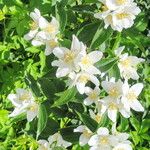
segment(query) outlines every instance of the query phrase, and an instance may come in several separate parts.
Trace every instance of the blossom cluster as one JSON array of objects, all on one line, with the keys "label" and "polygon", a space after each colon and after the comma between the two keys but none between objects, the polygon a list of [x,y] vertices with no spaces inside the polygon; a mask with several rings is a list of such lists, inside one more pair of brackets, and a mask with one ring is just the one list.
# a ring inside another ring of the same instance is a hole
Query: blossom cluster
[{"label": "blossom cluster", "polygon": [[106,149],[111,150],[109,149],[116,150],[132,150],[131,143],[129,140],[126,140],[129,138],[129,134],[125,133],[121,133],[116,131],[116,124],[114,124],[112,128],[112,134],[110,134],[108,129],[105,127],[101,127],[97,130],[96,134],[92,133],[87,127],[82,125],[73,130],[75,131],[73,132],[82,132],[82,133],[79,140],[80,140],[79,144],[82,146],[83,146],[88,143],[89,146],[91,146],[90,150],[104,150]]},{"label": "blossom cluster", "polygon": [[105,28],[108,28],[106,27],[111,26],[111,28],[120,32],[125,28],[125,29],[129,28],[134,24],[135,16],[139,14],[140,13],[140,9],[138,8],[136,3],[131,0],[98,0],[103,3],[102,10],[102,11],[95,14],[95,18],[102,19],[104,19],[105,24]]},{"label": "blossom cluster", "polygon": [[[110,134],[108,129],[104,127],[99,128],[96,133],[94,133],[84,125],[81,125],[74,129],[74,132],[80,132],[79,144],[83,147],[86,143],[90,146],[90,150],[102,150],[107,149],[120,150],[118,149],[127,150],[132,150],[131,143],[127,140],[129,136],[127,133],[120,133],[116,131],[117,114],[119,111],[124,118],[129,118],[131,114],[131,109],[138,111],[144,111],[144,109],[140,102],[138,101],[138,97],[141,92],[143,88],[143,83],[138,83],[131,85],[128,81],[129,79],[136,80],[140,77],[137,72],[137,65],[145,60],[142,59],[135,56],[131,56],[127,53],[122,53],[125,47],[123,46],[115,50],[115,54],[118,61],[118,67],[120,71],[121,78],[117,82],[115,78],[108,78],[103,72],[105,80],[100,83],[98,78],[102,78],[101,71],[97,68],[95,64],[101,60],[104,54],[99,50],[93,51],[88,53],[86,45],[82,42],[74,35],[72,37],[72,43],[70,49],[63,47],[59,46],[58,42],[59,24],[56,18],[52,16],[50,23],[43,17],[38,9],[35,9],[34,12],[30,12],[30,16],[33,20],[30,32],[23,37],[27,40],[31,40],[32,46],[37,46],[46,45],[45,55],[53,54],[57,59],[52,62],[52,66],[57,67],[56,76],[58,78],[64,77],[68,77],[68,81],[67,85],[70,88],[75,86],[79,93],[87,96],[83,101],[84,105],[88,106],[94,104],[95,110],[90,109],[89,113],[92,118],[99,123],[100,123],[102,115],[103,116],[105,112],[114,125]],[[103,0],[103,2],[105,9],[102,13],[95,14],[95,17],[100,17],[104,19],[106,26],[110,25],[115,30],[121,31],[123,28],[127,28],[132,25],[136,15],[140,12],[133,0]],[[8,97],[12,103],[15,107],[14,111],[10,114],[10,118],[16,116],[22,113],[27,113],[27,121],[32,121],[38,114],[38,104],[36,103],[32,93],[27,90],[21,89],[17,89],[16,94],[10,94]],[[61,133],[56,133],[48,138],[48,141],[44,140],[39,140],[39,150],[46,149],[50,150],[54,147],[61,147],[68,148],[72,143],[65,141],[60,134]],[[100,99],[100,94],[103,89],[106,93],[106,96]],[[94,84],[94,88],[88,87],[90,82]]]},{"label": "blossom cluster", "polygon": [[39,140],[38,142],[39,146],[38,150],[51,150],[56,147],[61,147],[66,148],[72,145],[71,143],[64,140],[60,134],[61,133],[56,132],[58,133],[52,134],[54,135],[49,136],[48,141],[46,140]]}]

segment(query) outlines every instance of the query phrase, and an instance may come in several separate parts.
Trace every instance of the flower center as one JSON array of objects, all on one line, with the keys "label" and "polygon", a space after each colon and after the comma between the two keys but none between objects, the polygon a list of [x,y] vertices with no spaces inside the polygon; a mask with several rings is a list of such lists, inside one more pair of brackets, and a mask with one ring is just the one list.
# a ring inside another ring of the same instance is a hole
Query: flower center
[{"label": "flower center", "polygon": [[100,142],[102,144],[108,144],[108,139],[105,135],[104,137],[101,137]]},{"label": "flower center", "polygon": [[110,15],[109,14],[106,18],[108,21],[109,22],[111,23],[112,21],[112,16]]},{"label": "flower center", "polygon": [[54,28],[56,27],[50,24],[44,29],[44,30],[49,33],[51,33],[55,32],[56,29]]},{"label": "flower center", "polygon": [[65,62],[70,64],[71,63],[73,62],[75,57],[75,53],[70,51],[68,52],[64,55],[64,60]]},{"label": "flower center", "polygon": [[34,105],[33,105],[29,107],[30,112],[31,111],[34,111],[38,108]]},{"label": "flower center", "polygon": [[93,63],[89,60],[91,59],[87,56],[86,56],[82,58],[81,63],[84,65],[89,66]]},{"label": "flower center", "polygon": [[118,13],[120,14],[116,14],[117,19],[121,20],[129,16],[129,14],[125,13]]},{"label": "flower center", "polygon": [[80,80],[78,81],[84,83],[88,82],[89,78],[89,76],[85,75],[81,75],[78,80]]},{"label": "flower center", "polygon": [[32,30],[36,30],[38,28],[38,24],[37,23],[33,21],[33,23],[32,21],[29,25],[31,29]]},{"label": "flower center", "polygon": [[99,123],[101,119],[101,116],[100,115],[96,115],[95,118],[95,120]]},{"label": "flower center", "polygon": [[23,101],[27,100],[31,100],[29,99],[31,98],[29,93],[25,93],[19,96],[19,100]]},{"label": "flower center", "polygon": [[131,91],[131,92],[128,93],[127,98],[127,99],[132,100],[138,99],[137,98],[137,97],[135,93]]},{"label": "flower center", "polygon": [[125,60],[119,62],[126,68],[129,67],[131,62],[130,61],[129,59],[125,59]]},{"label": "flower center", "polygon": [[50,40],[49,43],[49,45],[51,48],[55,48],[56,47],[58,43],[54,40]]},{"label": "flower center", "polygon": [[83,133],[84,136],[88,138],[92,135],[91,134],[88,130],[84,130]]},{"label": "flower center", "polygon": [[104,6],[103,4],[102,9],[103,12],[108,10],[108,8],[105,4]]},{"label": "flower center", "polygon": [[47,150],[49,149],[44,146],[42,144],[40,148],[42,149],[40,150]]},{"label": "flower center", "polygon": [[96,100],[98,96],[96,92],[95,91],[89,94],[89,98],[92,100]]},{"label": "flower center", "polygon": [[119,93],[117,88],[113,88],[109,91],[109,95],[113,97],[115,97],[119,96]]},{"label": "flower center", "polygon": [[125,4],[126,2],[126,0],[116,0],[116,3],[119,5]]},{"label": "flower center", "polygon": [[109,109],[114,110],[118,109],[117,108],[117,105],[113,103],[110,103],[109,105]]}]

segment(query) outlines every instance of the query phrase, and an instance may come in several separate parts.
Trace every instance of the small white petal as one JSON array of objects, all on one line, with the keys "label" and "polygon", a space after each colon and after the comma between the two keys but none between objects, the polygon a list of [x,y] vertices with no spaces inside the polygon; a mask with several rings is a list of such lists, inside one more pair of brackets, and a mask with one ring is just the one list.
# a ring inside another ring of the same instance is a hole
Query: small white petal
[{"label": "small white petal", "polygon": [[113,121],[114,122],[116,122],[117,116],[117,109],[108,109],[108,115],[109,119]]},{"label": "small white petal", "polygon": [[58,78],[66,76],[68,74],[69,74],[70,71],[69,68],[58,68],[56,74],[57,79]]},{"label": "small white petal", "polygon": [[93,63],[93,64],[97,62],[102,58],[103,54],[102,52],[98,51],[93,51],[89,53],[88,56]]},{"label": "small white petal", "polygon": [[141,83],[136,83],[138,84],[134,84],[130,89],[132,92],[133,90],[136,95],[137,96],[140,94],[143,88],[143,84]]},{"label": "small white petal", "polygon": [[108,129],[104,127],[100,127],[97,132],[99,136],[100,135],[105,135],[103,136],[108,135],[109,135],[109,130]]},{"label": "small white petal", "polygon": [[138,100],[133,100],[131,104],[130,102],[130,105],[133,110],[143,112],[144,110],[143,106],[142,106]]}]

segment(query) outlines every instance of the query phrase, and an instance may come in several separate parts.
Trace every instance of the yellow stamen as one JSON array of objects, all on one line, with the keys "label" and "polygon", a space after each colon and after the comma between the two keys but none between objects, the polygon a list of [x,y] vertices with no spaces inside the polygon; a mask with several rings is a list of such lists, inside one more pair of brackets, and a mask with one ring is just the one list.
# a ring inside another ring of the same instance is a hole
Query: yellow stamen
[{"label": "yellow stamen", "polygon": [[113,103],[110,103],[109,105],[109,109],[114,110],[118,109],[117,108],[117,105]]},{"label": "yellow stamen", "polygon": [[127,99],[132,101],[133,100],[137,99],[137,97],[135,93],[131,91],[131,92],[128,93],[127,98]]},{"label": "yellow stamen", "polygon": [[75,57],[75,53],[70,51],[68,52],[64,55],[64,61],[69,64],[73,62]]},{"label": "yellow stamen", "polygon": [[126,2],[126,0],[116,0],[116,3],[119,5],[125,4]]},{"label": "yellow stamen", "polygon": [[38,108],[37,107],[33,105],[34,106],[30,106],[29,109],[30,111],[34,111]]},{"label": "yellow stamen", "polygon": [[85,75],[81,75],[78,80],[79,80],[79,82],[85,83],[89,80],[89,76]]},{"label": "yellow stamen", "polygon": [[30,94],[29,93],[25,93],[19,96],[19,100],[23,101],[28,100],[32,99],[31,98]]},{"label": "yellow stamen", "polygon": [[131,62],[129,59],[124,59],[126,60],[120,61],[121,65],[122,65],[126,68],[130,66]]},{"label": "yellow stamen", "polygon": [[88,130],[84,130],[83,133],[84,136],[88,138],[92,135],[91,134]]},{"label": "yellow stamen", "polygon": [[92,62],[91,62],[89,57],[87,56],[86,56],[82,58],[81,62],[83,65],[87,65],[88,66],[92,64]]},{"label": "yellow stamen", "polygon": [[49,46],[52,48],[54,48],[59,44],[54,40],[50,40],[49,42]]},{"label": "yellow stamen", "polygon": [[109,8],[105,5],[102,6],[102,11],[107,11],[108,9]]},{"label": "yellow stamen", "polygon": [[115,97],[119,96],[119,93],[117,88],[113,88],[109,91],[109,95],[113,97]]},{"label": "yellow stamen", "polygon": [[29,25],[31,29],[32,30],[36,30],[38,28],[38,24],[37,23],[33,21],[33,23],[32,21]]},{"label": "yellow stamen", "polygon": [[130,15],[126,13],[119,13],[121,14],[116,14],[117,19],[121,20],[122,19],[126,18]]},{"label": "yellow stamen", "polygon": [[101,119],[101,116],[100,115],[96,115],[95,118],[95,120],[99,123]]},{"label": "yellow stamen", "polygon": [[92,92],[89,94],[89,98],[92,100],[98,99],[97,98],[98,96],[96,92],[94,92],[96,91]]},{"label": "yellow stamen", "polygon": [[100,143],[103,144],[108,144],[108,138],[107,137],[103,137],[100,139]]},{"label": "yellow stamen", "polygon": [[49,24],[44,30],[49,33],[52,33],[56,31],[56,29],[54,25]]}]

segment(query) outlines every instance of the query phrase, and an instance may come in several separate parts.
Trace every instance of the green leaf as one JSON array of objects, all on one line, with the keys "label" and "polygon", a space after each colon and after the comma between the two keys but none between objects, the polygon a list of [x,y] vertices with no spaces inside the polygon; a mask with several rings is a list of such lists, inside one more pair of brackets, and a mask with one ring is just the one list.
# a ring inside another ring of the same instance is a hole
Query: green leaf
[{"label": "green leaf", "polygon": [[148,131],[150,128],[150,119],[144,119],[142,122],[141,126],[140,133],[144,133],[148,132]]},{"label": "green leaf", "polygon": [[130,118],[130,122],[133,127],[134,127],[136,131],[139,131],[140,127],[140,125],[139,121],[135,118]]},{"label": "green leaf", "polygon": [[77,113],[79,116],[82,122],[93,132],[95,132],[98,126],[98,123],[88,115],[87,114],[83,114]]},{"label": "green leaf", "polygon": [[77,32],[77,37],[78,35],[79,40],[85,43],[86,43],[92,40],[94,36],[94,35],[98,28],[100,24],[100,22],[93,22],[95,23],[91,23],[84,26]]},{"label": "green leaf", "polygon": [[59,99],[55,100],[55,102],[53,106],[54,107],[60,106],[64,104],[67,104],[68,102],[73,100],[77,92],[75,87],[74,87],[70,89],[65,90],[67,91],[61,92],[61,95]]},{"label": "green leaf", "polygon": [[25,81],[27,84],[32,90],[34,94],[38,97],[42,96],[39,86],[37,83],[37,82],[29,73],[25,79]]},{"label": "green leaf", "polygon": [[126,131],[129,127],[129,124],[128,119],[121,116],[121,122],[118,128],[118,130],[122,131]]},{"label": "green leaf", "polygon": [[59,127],[59,123],[55,120],[51,118],[48,118],[47,121],[46,125],[44,129],[41,133],[39,137],[39,139],[48,139],[49,136],[55,134],[57,131],[58,133]]},{"label": "green leaf", "polygon": [[46,97],[52,100],[56,91],[55,83],[50,80],[47,78],[40,78],[39,80],[38,78],[38,82],[40,85],[41,89]]},{"label": "green leaf", "polygon": [[110,70],[117,62],[117,58],[106,58],[104,59],[103,59],[97,63],[96,62],[96,67],[100,69],[101,72],[106,72]]},{"label": "green leaf", "polygon": [[113,31],[110,27],[106,29],[103,28],[103,24],[102,22],[95,34],[90,46],[91,49],[94,49],[98,47],[112,36],[113,32]]},{"label": "green leaf", "polygon": [[94,14],[94,10],[95,8],[91,6],[93,5],[89,6],[91,5],[78,5],[71,8],[73,9],[71,10],[82,13]]},{"label": "green leaf", "polygon": [[58,3],[57,4],[55,8],[57,9],[55,9],[56,13],[56,18],[58,19],[60,26],[60,30],[62,33],[65,29],[67,22],[67,13],[63,5],[62,5]]},{"label": "green leaf", "polygon": [[78,143],[79,139],[79,135],[80,137],[81,133],[75,133],[73,130],[77,127],[65,127],[67,128],[62,128],[60,131],[61,134],[64,140],[65,140],[72,143]]},{"label": "green leaf", "polygon": [[48,117],[47,114],[47,112],[45,106],[42,104],[41,103],[39,107],[38,118],[37,131],[37,139],[46,126]]},{"label": "green leaf", "polygon": [[140,138],[136,131],[132,131],[131,134],[131,136],[135,145],[136,145],[140,142]]}]

